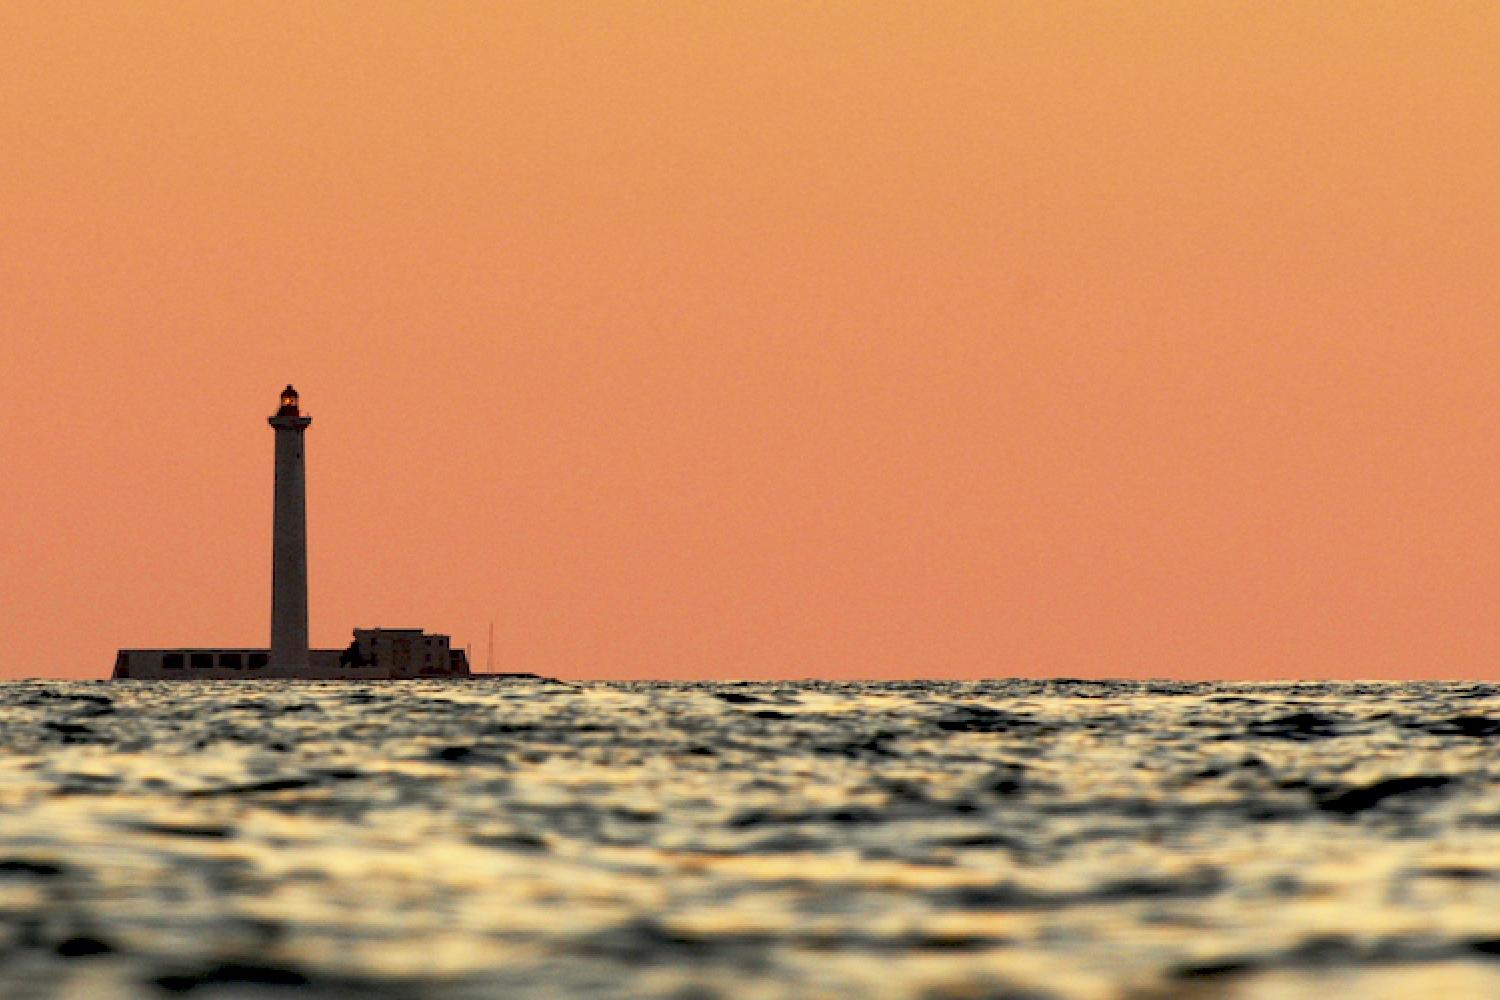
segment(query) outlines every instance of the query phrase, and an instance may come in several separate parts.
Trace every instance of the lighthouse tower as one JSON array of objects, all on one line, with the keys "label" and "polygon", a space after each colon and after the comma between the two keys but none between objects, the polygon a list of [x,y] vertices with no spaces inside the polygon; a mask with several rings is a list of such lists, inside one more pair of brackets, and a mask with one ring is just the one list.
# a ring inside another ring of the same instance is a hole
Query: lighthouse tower
[{"label": "lighthouse tower", "polygon": [[300,414],[298,394],[290,384],[281,394],[279,410],[268,420],[275,432],[275,467],[270,668],[278,675],[307,675],[309,671],[309,647],[307,577],[304,433],[312,419]]}]

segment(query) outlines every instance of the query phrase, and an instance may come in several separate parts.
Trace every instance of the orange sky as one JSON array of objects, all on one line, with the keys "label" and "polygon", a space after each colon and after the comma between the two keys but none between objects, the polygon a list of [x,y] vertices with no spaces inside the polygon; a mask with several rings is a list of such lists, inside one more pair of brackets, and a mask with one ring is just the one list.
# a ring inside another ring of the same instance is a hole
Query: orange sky
[{"label": "orange sky", "polygon": [[1492,3],[771,3],[224,4],[13,1],[0,5],[0,363],[8,399],[0,506],[0,676],[105,676],[116,646],[265,644],[269,605],[272,433],[265,423],[283,383],[295,381],[315,422],[308,435],[313,639],[343,646],[353,625],[414,625],[450,632],[483,663],[487,621],[496,619],[498,667],[576,677],[1234,676],[1500,677],[1500,5]]}]

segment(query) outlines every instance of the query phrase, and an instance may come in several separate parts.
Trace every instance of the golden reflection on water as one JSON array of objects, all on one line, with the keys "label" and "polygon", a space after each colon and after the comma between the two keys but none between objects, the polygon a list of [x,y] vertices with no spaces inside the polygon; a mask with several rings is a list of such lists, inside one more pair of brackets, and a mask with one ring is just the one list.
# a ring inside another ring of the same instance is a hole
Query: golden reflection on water
[{"label": "golden reflection on water", "polygon": [[7,980],[39,996],[233,995],[244,989],[305,995],[645,997],[1112,998],[1500,995],[1500,825],[1491,744],[1500,703],[1490,689],[1434,685],[1169,685],[1000,683],[916,685],[190,684],[13,684],[0,686],[0,898]]}]

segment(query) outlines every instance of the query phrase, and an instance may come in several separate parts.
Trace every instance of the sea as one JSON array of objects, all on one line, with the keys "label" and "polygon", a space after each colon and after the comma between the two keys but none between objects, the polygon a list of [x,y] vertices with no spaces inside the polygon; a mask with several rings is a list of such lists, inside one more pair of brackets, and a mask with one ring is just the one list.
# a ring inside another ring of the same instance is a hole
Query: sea
[{"label": "sea", "polygon": [[1335,683],[1253,684],[999,681],[976,683],[575,683],[501,681],[297,683],[14,682],[0,685],[0,995],[8,998],[273,997],[1041,1000],[1500,997],[1500,686],[1467,684]]}]

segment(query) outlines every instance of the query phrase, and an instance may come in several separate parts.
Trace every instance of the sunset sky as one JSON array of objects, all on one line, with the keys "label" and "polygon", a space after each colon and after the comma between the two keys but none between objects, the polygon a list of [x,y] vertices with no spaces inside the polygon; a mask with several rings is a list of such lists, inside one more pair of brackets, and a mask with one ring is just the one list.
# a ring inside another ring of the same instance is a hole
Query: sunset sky
[{"label": "sunset sky", "polygon": [[293,381],[315,422],[307,434],[313,643],[345,646],[352,626],[418,626],[450,633],[483,665],[487,624],[496,621],[496,667],[578,678],[1030,676],[1317,677],[1500,677],[1500,3],[771,3],[180,3],[12,1],[0,5],[0,365],[8,398],[0,507],[0,676],[106,677],[117,646],[265,645],[269,610],[272,414],[280,387]]}]

